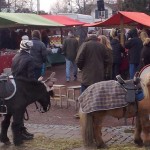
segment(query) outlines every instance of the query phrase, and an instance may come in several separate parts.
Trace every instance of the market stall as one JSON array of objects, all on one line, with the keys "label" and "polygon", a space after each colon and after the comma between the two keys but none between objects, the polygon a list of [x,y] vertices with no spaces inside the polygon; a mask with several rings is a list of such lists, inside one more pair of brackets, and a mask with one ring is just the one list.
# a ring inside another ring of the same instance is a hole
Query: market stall
[{"label": "market stall", "polygon": [[51,66],[49,65],[59,63],[64,63],[65,61],[65,56],[60,53],[59,48],[63,47],[62,46],[63,39],[64,37],[63,33],[63,29],[69,27],[67,28],[72,27],[81,26],[85,24],[85,22],[81,22],[77,20],[69,18],[69,17],[61,15],[40,15],[44,18],[48,20],[51,20],[64,25],[64,27],[60,27],[59,30],[60,28],[60,34],[52,35],[49,36],[50,40],[50,45],[55,45],[55,47],[53,49],[53,54],[49,54],[48,59],[49,63],[48,61],[47,66]]},{"label": "market stall", "polygon": [[116,27],[120,26],[121,32],[121,42],[123,45],[124,41],[124,37],[123,32],[125,26],[135,26],[139,24],[144,25],[142,26],[150,27],[150,16],[144,13],[138,12],[133,12],[119,11],[119,12],[108,19],[102,22],[101,21],[99,22],[94,23],[90,24],[86,24],[85,26],[100,27]]},{"label": "market stall", "polygon": [[[7,42],[5,41],[11,41],[9,36],[7,39],[6,35],[8,30],[9,31],[12,31],[14,29],[31,28],[33,29],[37,28],[41,28],[60,27],[64,26],[64,25],[51,20],[44,19],[44,18],[40,16],[35,14],[17,13],[0,13],[0,30],[7,29],[7,30],[3,35],[1,38],[1,41],[6,37],[6,40],[3,41]],[[6,47],[1,47],[0,52],[0,73],[2,73],[5,67],[6,68],[10,68],[11,66],[12,59],[16,53],[17,49],[10,49],[7,47],[7,43],[5,43]],[[8,35],[10,35],[9,32]],[[14,40],[14,38],[11,39]]]}]

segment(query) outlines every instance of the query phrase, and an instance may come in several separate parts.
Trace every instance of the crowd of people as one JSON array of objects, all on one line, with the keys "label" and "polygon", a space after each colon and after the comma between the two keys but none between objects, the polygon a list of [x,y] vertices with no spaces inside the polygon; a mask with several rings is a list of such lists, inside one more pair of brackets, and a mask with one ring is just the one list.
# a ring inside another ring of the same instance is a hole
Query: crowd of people
[{"label": "crowd of people", "polygon": [[[133,28],[128,31],[124,36],[124,46],[120,42],[120,30],[113,28],[110,33],[108,37],[104,35],[99,35],[97,31],[92,30],[88,32],[87,37],[83,43],[79,46],[76,39],[73,34],[69,32],[67,39],[64,40],[63,47],[63,51],[65,55],[66,59],[66,82],[70,81],[70,65],[73,64],[75,80],[77,78],[76,65],[81,72],[81,93],[89,86],[97,82],[108,80],[116,80],[116,75],[121,74],[124,79],[133,79],[135,73],[140,71],[143,67],[150,63],[149,54],[150,56],[150,41],[149,34],[147,29],[143,29]],[[69,66],[67,62],[69,58],[70,63]],[[71,56],[73,56],[73,59],[70,59]],[[69,76],[68,74],[69,71]]]}]

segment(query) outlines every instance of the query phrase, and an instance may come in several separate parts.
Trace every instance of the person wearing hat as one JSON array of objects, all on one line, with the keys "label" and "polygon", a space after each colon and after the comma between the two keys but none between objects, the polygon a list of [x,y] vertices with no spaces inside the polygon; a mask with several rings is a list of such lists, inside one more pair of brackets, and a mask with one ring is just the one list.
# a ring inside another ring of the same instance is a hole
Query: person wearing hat
[{"label": "person wearing hat", "polygon": [[[35,75],[34,68],[35,70],[34,61],[31,55],[30,54],[30,50],[33,45],[32,41],[29,40],[28,36],[24,36],[23,35],[22,40],[20,44],[20,49],[16,55],[14,57],[12,61],[12,65],[11,70],[12,68],[12,74],[14,77],[15,78],[22,78],[32,80],[37,80],[35,79]],[[24,125],[24,121],[22,124],[21,130],[23,139],[25,140],[29,140],[33,139],[33,137],[34,135],[28,132],[25,126]]]},{"label": "person wearing hat", "polygon": [[22,39],[23,39],[20,44],[20,48],[19,52],[15,55],[12,61],[12,73],[14,77],[18,77],[31,79],[35,79],[35,77],[34,68],[35,68],[33,59],[31,55],[30,54],[30,50],[33,45],[32,41],[29,41],[27,37],[28,36],[23,36]]}]

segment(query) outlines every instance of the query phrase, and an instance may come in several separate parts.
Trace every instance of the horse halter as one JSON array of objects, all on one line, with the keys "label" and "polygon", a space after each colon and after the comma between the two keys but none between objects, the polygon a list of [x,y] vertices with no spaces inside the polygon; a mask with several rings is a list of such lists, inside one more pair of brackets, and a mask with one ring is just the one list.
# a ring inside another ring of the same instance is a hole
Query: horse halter
[{"label": "horse halter", "polygon": [[38,107],[37,103],[35,101],[36,110],[37,110],[39,111],[37,112],[44,113],[50,110],[50,105],[49,103],[46,111],[42,108],[44,107]]}]

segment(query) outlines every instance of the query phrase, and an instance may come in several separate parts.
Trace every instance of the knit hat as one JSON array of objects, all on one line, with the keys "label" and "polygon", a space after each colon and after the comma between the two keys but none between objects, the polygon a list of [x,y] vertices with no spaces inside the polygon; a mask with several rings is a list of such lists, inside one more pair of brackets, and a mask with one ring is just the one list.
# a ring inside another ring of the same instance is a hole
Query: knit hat
[{"label": "knit hat", "polygon": [[20,49],[23,50],[29,51],[32,46],[33,46],[33,42],[29,40],[22,40],[20,44]]},{"label": "knit hat", "polygon": [[27,35],[23,35],[25,36],[22,36],[22,40],[29,40],[29,37]]}]

